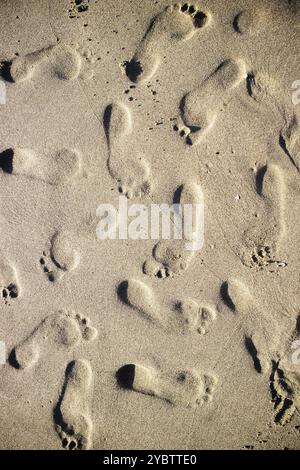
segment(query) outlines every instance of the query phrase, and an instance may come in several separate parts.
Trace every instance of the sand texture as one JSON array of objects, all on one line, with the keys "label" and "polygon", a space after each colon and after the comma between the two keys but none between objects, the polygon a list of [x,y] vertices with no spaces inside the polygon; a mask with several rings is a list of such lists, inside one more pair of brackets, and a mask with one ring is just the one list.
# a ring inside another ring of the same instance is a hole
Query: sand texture
[{"label": "sand texture", "polygon": [[[177,3],[166,0],[1,0],[0,63],[0,348],[0,449],[300,449],[300,58],[300,3],[296,0],[209,0]],[[200,249],[186,237],[182,239],[98,239],[99,205],[118,206],[120,196],[130,204],[204,204],[204,246]]]}]

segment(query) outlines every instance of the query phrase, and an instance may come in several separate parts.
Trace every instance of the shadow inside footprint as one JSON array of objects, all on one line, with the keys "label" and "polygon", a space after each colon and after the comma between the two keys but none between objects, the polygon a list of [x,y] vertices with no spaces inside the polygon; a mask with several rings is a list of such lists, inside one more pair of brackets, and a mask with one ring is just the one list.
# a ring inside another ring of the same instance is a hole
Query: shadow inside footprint
[{"label": "shadow inside footprint", "polygon": [[131,59],[133,60],[127,61],[124,64],[125,71],[127,76],[132,82],[136,83],[140,75],[142,74],[143,70],[143,69],[140,62],[135,60],[136,59]]},{"label": "shadow inside footprint", "polygon": [[124,389],[132,389],[133,387],[135,376],[135,365],[133,364],[127,364],[123,366],[116,372],[116,376],[117,382],[120,387]]},{"label": "shadow inside footprint", "polygon": [[8,360],[9,364],[16,369],[21,369],[21,368],[18,362],[16,357],[16,353],[15,348],[14,348],[9,355]]},{"label": "shadow inside footprint", "polygon": [[262,369],[260,361],[258,357],[258,352],[251,338],[246,336],[245,337],[245,345],[246,349],[252,358],[255,370],[259,373],[262,373]]},{"label": "shadow inside footprint", "polygon": [[235,311],[236,309],[235,305],[234,304],[229,295],[228,290],[228,283],[226,280],[221,286],[220,290],[221,296],[221,297],[224,302],[230,309],[230,310]]},{"label": "shadow inside footprint", "polygon": [[13,83],[14,81],[11,75],[10,69],[11,69],[12,62],[10,61],[2,61],[0,65],[0,77],[2,77],[6,82]]},{"label": "shadow inside footprint", "polygon": [[257,171],[256,181],[256,185],[257,193],[261,195],[262,195],[263,189],[263,184],[265,176],[267,170],[267,166],[266,165],[259,169],[258,173]]},{"label": "shadow inside footprint", "polygon": [[12,174],[13,172],[13,158],[14,154],[13,149],[9,148],[11,149],[7,149],[0,153],[0,167],[5,173]]},{"label": "shadow inside footprint", "polygon": [[127,296],[128,290],[128,281],[124,281],[120,283],[117,288],[117,294],[118,296],[121,300],[123,302],[126,304],[128,304],[128,294]]}]

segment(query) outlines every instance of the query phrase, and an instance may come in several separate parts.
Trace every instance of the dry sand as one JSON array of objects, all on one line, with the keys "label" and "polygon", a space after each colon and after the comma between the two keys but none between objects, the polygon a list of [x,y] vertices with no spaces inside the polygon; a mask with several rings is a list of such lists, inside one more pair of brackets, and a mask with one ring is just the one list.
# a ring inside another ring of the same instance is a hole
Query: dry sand
[{"label": "dry sand", "polygon": [[[0,449],[246,449],[299,449],[300,362],[299,219],[300,164],[300,93],[291,86],[299,78],[300,3],[296,0],[207,0],[190,4],[145,0],[51,0],[1,0],[0,56],[7,103],[0,105],[1,181],[0,338],[6,349],[6,363],[0,366]],[[126,240],[98,240],[96,208],[103,202],[118,206],[120,191],[133,203],[171,203],[181,187],[181,201],[205,201],[205,243],[200,251],[185,251],[182,241]]]}]

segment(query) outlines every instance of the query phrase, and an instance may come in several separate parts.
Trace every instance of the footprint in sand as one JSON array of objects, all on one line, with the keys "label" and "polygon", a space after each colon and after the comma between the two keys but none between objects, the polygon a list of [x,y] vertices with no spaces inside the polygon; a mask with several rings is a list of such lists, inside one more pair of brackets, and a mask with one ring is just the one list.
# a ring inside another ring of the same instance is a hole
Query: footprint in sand
[{"label": "footprint in sand", "polygon": [[179,204],[183,210],[185,205],[189,205],[192,210],[191,214],[183,212],[183,237],[179,240],[164,240],[160,241],[154,246],[151,259],[146,261],[143,266],[143,272],[148,275],[160,278],[172,277],[182,273],[189,267],[197,252],[202,247],[203,233],[203,210],[204,198],[201,186],[193,182],[189,182],[184,184],[177,189],[174,196],[174,203]]},{"label": "footprint in sand", "polygon": [[16,58],[11,61],[2,62],[2,77],[8,81],[19,83],[31,79],[36,72],[41,69],[42,65],[48,64],[56,77],[62,80],[73,80],[79,77],[84,78],[90,78],[93,76],[92,71],[88,69],[91,62],[91,54],[85,50],[76,46],[74,48],[68,45],[61,45],[57,45],[48,47]]},{"label": "footprint in sand", "polygon": [[228,59],[221,63],[213,73],[205,79],[199,87],[188,93],[181,99],[179,106],[179,116],[173,128],[185,141],[189,145],[197,145],[208,131],[214,126],[219,114],[226,106],[230,100],[235,89],[243,82],[246,84],[246,68],[245,63],[241,60],[236,60]]},{"label": "footprint in sand", "polygon": [[211,324],[216,318],[216,314],[214,309],[208,306],[199,305],[195,300],[191,299],[179,300],[174,303],[173,308],[168,311],[161,306],[152,289],[144,283],[138,280],[131,279],[121,283],[118,287],[118,295],[121,301],[134,310],[139,314],[149,321],[155,323],[169,332],[171,331],[183,333],[188,332],[196,332],[202,335],[206,334]]},{"label": "footprint in sand", "polygon": [[283,173],[279,166],[271,163],[259,169],[256,175],[256,189],[259,197],[262,203],[262,215],[257,223],[246,230],[243,236],[243,244],[245,247],[239,255],[246,266],[253,267],[261,270],[266,268],[272,272],[287,265],[284,261],[278,259],[278,253],[284,239],[285,233],[285,223],[284,219],[285,201],[285,187]]},{"label": "footprint in sand", "polygon": [[116,180],[120,192],[127,196],[129,199],[133,197],[139,197],[150,194],[152,185],[150,177],[150,167],[146,160],[140,154],[133,157],[125,155],[125,151],[131,143],[132,123],[132,117],[129,109],[123,103],[112,103],[106,107],[103,117],[103,124],[106,136],[109,154],[107,164],[108,170],[112,178]]},{"label": "footprint in sand", "polygon": [[76,150],[65,148],[59,150],[50,156],[42,155],[37,155],[33,150],[25,148],[14,148],[3,151],[0,155],[0,169],[3,175],[10,175],[27,177],[27,178],[40,180],[51,185],[59,185],[68,182],[82,174],[82,158],[80,153]]},{"label": "footprint in sand", "polygon": [[83,318],[78,314],[74,314],[70,312],[62,310],[54,314],[47,316],[32,332],[28,337],[14,348],[10,355],[10,364],[18,369],[24,369],[33,366],[42,356],[49,355],[51,349],[75,347],[82,339],[88,341],[95,339],[97,335],[97,330],[93,327],[89,326],[89,318]]},{"label": "footprint in sand", "polygon": [[293,105],[292,100],[283,93],[278,83],[268,73],[261,71],[252,71],[247,74],[247,88],[248,94],[255,102],[274,113],[278,115],[278,122],[283,123],[278,138],[278,143],[291,165],[300,173],[300,150],[299,127],[299,121],[300,117],[297,106]]},{"label": "footprint in sand", "polygon": [[132,82],[137,83],[143,82],[148,80],[153,76],[157,69],[166,50],[176,46],[181,41],[189,40],[197,31],[205,26],[209,23],[210,17],[209,13],[198,10],[196,6],[185,3],[182,5],[179,3],[168,7],[151,20],[150,24],[133,57],[130,61],[124,63],[126,73],[128,77]]},{"label": "footprint in sand", "polygon": [[0,266],[0,286],[1,294],[0,292],[1,298],[5,304],[9,304],[10,301],[16,299],[20,294],[20,289],[18,280],[17,276],[17,272],[14,266],[7,260],[1,255]]},{"label": "footprint in sand", "polygon": [[80,359],[70,362],[66,369],[64,383],[59,400],[53,412],[53,416],[56,430],[61,440],[63,447],[67,450],[85,450],[90,448],[92,444],[92,430],[93,424],[91,420],[88,402],[88,396],[91,388],[93,376],[91,367],[88,361]]},{"label": "footprint in sand", "polygon": [[214,389],[216,385],[216,378],[210,375],[203,375],[193,370],[185,370],[179,371],[171,375],[162,373],[151,367],[147,367],[139,364],[126,364],[117,371],[116,376],[118,384],[121,388],[130,390],[161,399],[175,406],[181,406],[193,408],[198,405],[202,405],[206,404],[212,400]]},{"label": "footprint in sand", "polygon": [[300,405],[300,373],[299,369],[300,357],[300,316],[298,316],[295,330],[288,342],[288,346],[285,353],[280,356],[282,356],[277,362],[273,362],[272,372],[270,376],[270,390],[275,412],[274,420],[276,424],[284,425],[289,422]]},{"label": "footprint in sand", "polygon": [[233,279],[223,283],[221,287],[221,296],[223,301],[237,317],[239,324],[239,330],[241,330],[245,349],[252,359],[255,370],[259,373],[265,373],[270,369],[272,361],[274,357],[279,340],[279,334],[278,325],[273,318],[268,317],[261,310],[255,301],[247,286],[238,280]]},{"label": "footprint in sand", "polygon": [[266,22],[268,17],[266,12],[263,7],[258,8],[253,5],[251,9],[245,10],[240,11],[239,13],[235,15],[232,23],[233,29],[235,32],[241,35],[245,35],[249,36],[261,30]]},{"label": "footprint in sand", "polygon": [[41,267],[50,282],[54,282],[59,281],[68,271],[68,273],[74,270],[80,264],[80,255],[70,244],[70,240],[71,238],[69,234],[65,232],[56,232],[49,241],[47,250],[44,251],[42,256],[39,261]]}]

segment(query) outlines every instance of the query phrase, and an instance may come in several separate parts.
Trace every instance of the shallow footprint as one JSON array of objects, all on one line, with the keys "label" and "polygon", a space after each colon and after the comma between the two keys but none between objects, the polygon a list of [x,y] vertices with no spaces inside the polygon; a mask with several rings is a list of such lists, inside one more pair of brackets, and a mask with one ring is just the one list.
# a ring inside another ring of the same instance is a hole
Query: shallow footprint
[{"label": "shallow footprint", "polygon": [[83,74],[83,57],[79,50],[68,45],[62,45],[58,44],[58,45],[48,47],[28,54],[24,56],[20,56],[5,64],[5,68],[9,70],[5,71],[5,76],[15,83],[22,82],[30,79],[43,63],[49,63],[55,75],[58,78],[62,80],[74,80]]},{"label": "shallow footprint", "polygon": [[109,155],[107,163],[108,170],[112,178],[117,182],[119,191],[128,198],[139,197],[150,194],[152,187],[152,181],[150,175],[150,167],[147,161],[141,156],[136,153],[135,157],[127,156],[129,151],[125,152],[128,146],[128,141],[131,137],[132,129],[132,117],[129,109],[123,103],[112,103],[106,107],[103,117],[103,124],[107,140],[108,149]]},{"label": "shallow footprint", "polygon": [[[201,186],[193,182],[189,182],[184,184],[176,190],[174,197],[174,201],[179,196],[179,201],[183,214],[182,221],[174,221],[176,225],[182,223],[183,228],[182,233],[182,239],[178,240],[166,240],[160,241],[154,246],[152,254],[152,259],[145,261],[143,268],[143,272],[150,276],[155,276],[159,278],[173,277],[175,275],[181,274],[189,267],[197,252],[202,248],[203,240],[203,210],[204,198]],[[183,211],[184,207],[188,207],[192,210]]]},{"label": "shallow footprint", "polygon": [[179,405],[187,407],[194,407],[197,405],[202,405],[212,400],[212,395],[216,384],[216,380],[213,376],[207,375],[202,375],[193,370],[187,370],[179,371],[171,376],[160,373],[156,369],[137,364],[126,364],[119,369],[116,374],[117,382],[121,388],[131,390],[161,399],[175,406]]},{"label": "shallow footprint", "polygon": [[81,359],[70,362],[66,368],[65,379],[60,398],[53,412],[54,421],[56,430],[62,442],[62,446],[68,450],[85,450],[90,448],[92,444],[92,423],[89,410],[88,401],[88,396],[92,381],[92,372],[90,362]]},{"label": "shallow footprint", "polygon": [[184,333],[193,331],[202,335],[206,334],[211,324],[216,318],[216,313],[211,307],[205,306],[201,306],[195,301],[191,299],[186,299],[182,301],[176,301],[173,307],[173,311],[168,311],[160,304],[153,291],[146,283],[133,279],[120,283],[117,290],[119,298],[127,305],[138,312],[140,315],[164,328],[169,332],[177,332]]},{"label": "shallow footprint", "polygon": [[1,255],[0,266],[0,295],[6,305],[12,300],[16,299],[20,294],[20,290],[19,283],[17,277],[17,272],[14,266],[7,260]]},{"label": "shallow footprint", "polygon": [[61,149],[52,155],[51,159],[47,156],[38,156],[32,149],[15,147],[17,148],[8,149],[0,154],[0,168],[4,174],[27,177],[33,179],[37,179],[52,185],[58,185],[77,177],[82,173],[82,161],[81,154],[76,150],[65,148]]},{"label": "shallow footprint", "polygon": [[240,254],[242,260],[245,265],[259,269],[266,269],[273,271],[287,265],[284,261],[278,259],[278,254],[285,235],[285,223],[284,219],[285,203],[285,186],[282,171],[276,164],[268,164],[258,170],[256,177],[256,186],[258,194],[262,201],[264,206],[263,212],[264,216],[256,226],[251,226],[244,234],[244,244],[246,247]]},{"label": "shallow footprint", "polygon": [[93,327],[89,326],[89,319],[83,318],[78,314],[73,313],[62,310],[54,314],[47,316],[32,332],[28,337],[14,348],[10,355],[10,364],[19,369],[24,369],[32,366],[44,355],[49,355],[52,348],[65,348],[74,347],[82,339],[88,341],[95,339],[97,335],[97,330]]},{"label": "shallow footprint", "polygon": [[223,301],[237,317],[243,337],[244,348],[251,357],[253,361],[253,366],[258,373],[265,373],[270,369],[273,358],[275,354],[275,349],[279,341],[279,334],[278,325],[271,317],[266,317],[259,307],[256,303],[250,291],[246,285],[240,281],[235,279],[231,279],[223,283],[221,287],[221,296]]},{"label": "shallow footprint", "polygon": [[131,279],[123,282],[118,286],[118,294],[120,299],[125,303],[145,317],[149,320],[163,322],[164,320],[161,314],[161,308],[151,288],[144,283],[135,279]]},{"label": "shallow footprint", "polygon": [[173,127],[185,141],[189,145],[197,145],[203,137],[213,126],[220,112],[226,105],[229,101],[235,89],[244,81],[246,87],[246,68],[245,63],[241,60],[228,59],[221,63],[213,73],[205,79],[199,87],[188,93],[182,98],[179,107],[179,116],[177,121]]},{"label": "shallow footprint", "polygon": [[209,13],[198,10],[196,6],[185,3],[182,5],[179,3],[166,7],[165,10],[152,19],[146,33],[143,38],[132,59],[124,64],[126,73],[130,80],[135,83],[143,82],[150,79],[156,71],[161,61],[163,55],[168,48],[175,47],[178,42],[188,40],[201,28],[208,24],[210,17]]},{"label": "shallow footprint", "polygon": [[208,331],[210,326],[216,319],[216,313],[214,309],[208,306],[199,305],[195,300],[191,299],[187,299],[176,302],[175,307],[178,313],[178,319],[183,328],[189,331],[195,331],[201,335],[205,335]]},{"label": "shallow footprint", "polygon": [[40,266],[50,282],[54,282],[59,281],[65,274],[74,270],[80,264],[80,255],[71,245],[71,238],[69,234],[65,232],[56,232],[48,242],[48,249],[42,253],[44,254],[40,259]]}]

